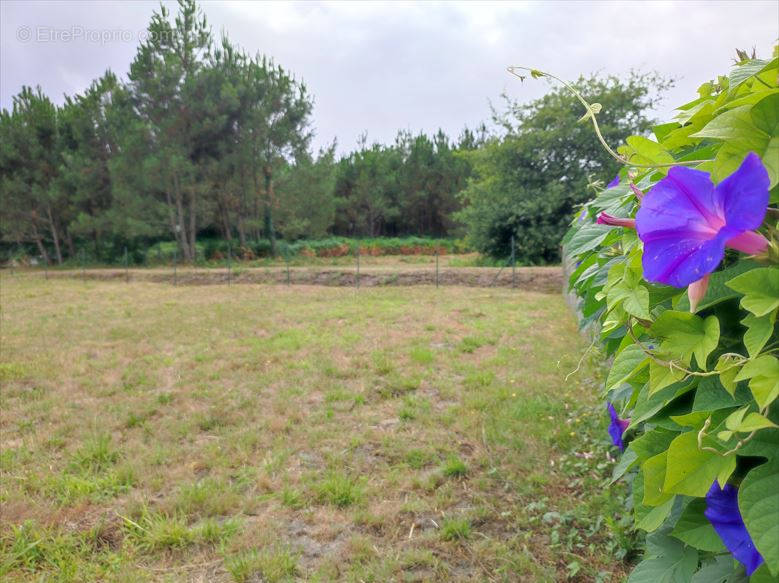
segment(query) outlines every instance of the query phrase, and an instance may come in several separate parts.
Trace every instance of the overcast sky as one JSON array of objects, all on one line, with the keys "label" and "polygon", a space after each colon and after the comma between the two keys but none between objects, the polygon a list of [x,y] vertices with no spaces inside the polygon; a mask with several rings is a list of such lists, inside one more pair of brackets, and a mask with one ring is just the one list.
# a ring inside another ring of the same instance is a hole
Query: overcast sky
[{"label": "overcast sky", "polygon": [[[624,75],[631,70],[653,70],[679,81],[656,114],[665,119],[673,107],[693,98],[699,84],[728,70],[735,49],[756,47],[760,56],[768,57],[779,35],[779,1],[741,1],[697,2],[474,2],[286,2],[208,1],[201,4],[217,38],[223,30],[246,51],[266,53],[305,81],[315,98],[313,121],[317,147],[337,138],[340,152],[353,148],[360,133],[367,132],[370,141],[391,142],[399,129],[433,132],[439,127],[455,137],[465,125],[473,127],[489,118],[489,102],[499,103],[502,91],[524,102],[539,96],[547,89],[543,81],[520,82],[505,71],[508,65],[529,65],[570,79],[591,72]],[[0,106],[8,108],[23,85],[38,85],[58,104],[64,95],[81,92],[108,68],[125,78],[139,40],[159,2],[144,1],[0,1]],[[165,2],[175,14],[176,4]]]}]

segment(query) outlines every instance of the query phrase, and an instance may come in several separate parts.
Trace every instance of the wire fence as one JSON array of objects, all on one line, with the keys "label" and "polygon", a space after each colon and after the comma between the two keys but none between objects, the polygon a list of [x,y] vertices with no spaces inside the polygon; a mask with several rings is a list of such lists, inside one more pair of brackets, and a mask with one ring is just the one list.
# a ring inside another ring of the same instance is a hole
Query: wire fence
[{"label": "wire fence", "polygon": [[562,285],[562,271],[560,267],[518,267],[516,261],[516,244],[512,236],[509,256],[495,266],[489,267],[463,266],[452,265],[452,256],[441,254],[437,248],[432,256],[404,256],[396,262],[387,257],[363,256],[358,245],[352,249],[351,264],[342,261],[333,265],[293,263],[288,247],[280,245],[280,261],[273,265],[253,266],[236,260],[231,246],[221,264],[204,266],[181,261],[177,249],[173,254],[172,261],[132,267],[127,247],[123,251],[121,265],[112,267],[96,267],[88,265],[83,250],[78,254],[77,268],[29,267],[22,270],[11,266],[11,274],[40,274],[47,281],[52,278],[79,278],[83,281],[92,280],[122,280],[127,283],[143,281],[181,285],[232,285],[245,283],[285,285],[289,287],[297,285],[316,285],[364,288],[395,285],[399,286],[428,285],[438,288],[444,286],[496,287],[559,293]]}]

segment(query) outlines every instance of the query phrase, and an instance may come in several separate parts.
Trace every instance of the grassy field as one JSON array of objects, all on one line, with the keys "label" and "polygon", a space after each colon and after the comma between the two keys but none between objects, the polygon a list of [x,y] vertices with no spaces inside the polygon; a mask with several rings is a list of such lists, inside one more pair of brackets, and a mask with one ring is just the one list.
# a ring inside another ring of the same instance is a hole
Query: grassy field
[{"label": "grassy field", "polygon": [[565,381],[587,347],[560,296],[502,289],[409,287],[360,289],[305,286],[178,286],[140,282],[53,280],[4,274],[2,280],[2,364],[0,576],[5,580],[130,581],[500,581],[621,580],[626,569],[620,559],[632,543],[617,527],[623,510],[603,485],[610,468],[592,365]]}]

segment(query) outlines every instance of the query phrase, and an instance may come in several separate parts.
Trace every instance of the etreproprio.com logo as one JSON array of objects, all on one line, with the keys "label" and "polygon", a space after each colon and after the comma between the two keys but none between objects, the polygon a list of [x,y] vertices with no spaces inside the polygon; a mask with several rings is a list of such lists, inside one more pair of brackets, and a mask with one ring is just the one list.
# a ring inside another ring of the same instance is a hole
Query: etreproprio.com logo
[{"label": "etreproprio.com logo", "polygon": [[21,26],[17,28],[16,39],[22,43],[59,43],[84,42],[98,44],[106,44],[118,42],[129,42],[153,40],[160,35],[146,30],[141,31],[117,28],[108,28],[98,29],[75,25],[68,27],[38,26]]}]

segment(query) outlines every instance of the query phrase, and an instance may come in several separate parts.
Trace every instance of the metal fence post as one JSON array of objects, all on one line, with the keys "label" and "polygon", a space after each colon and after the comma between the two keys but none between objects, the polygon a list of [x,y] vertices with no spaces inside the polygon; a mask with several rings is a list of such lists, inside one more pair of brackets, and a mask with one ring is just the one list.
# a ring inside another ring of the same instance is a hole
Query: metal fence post
[{"label": "metal fence post", "polygon": [[516,282],[515,259],[515,239],[512,234],[511,241],[511,255],[512,277],[512,288],[516,288]]},{"label": "metal fence post", "polygon": [[233,246],[228,240],[227,245],[227,287],[230,287],[232,276],[231,270],[232,266],[233,256]]},{"label": "metal fence post", "polygon": [[177,269],[178,251],[176,247],[174,250],[174,260],[173,264],[174,270],[174,286],[178,285],[177,284]]},{"label": "metal fence post", "polygon": [[355,247],[356,265],[356,274],[355,285],[359,290],[360,284],[360,256],[359,243],[357,243]]},{"label": "metal fence post", "polygon": [[284,256],[286,267],[286,278],[287,286],[291,285],[290,271],[289,258],[289,248],[287,244],[285,244],[284,252]]},{"label": "metal fence post", "polygon": [[437,245],[435,248],[435,285],[437,289],[439,286],[439,250]]}]

